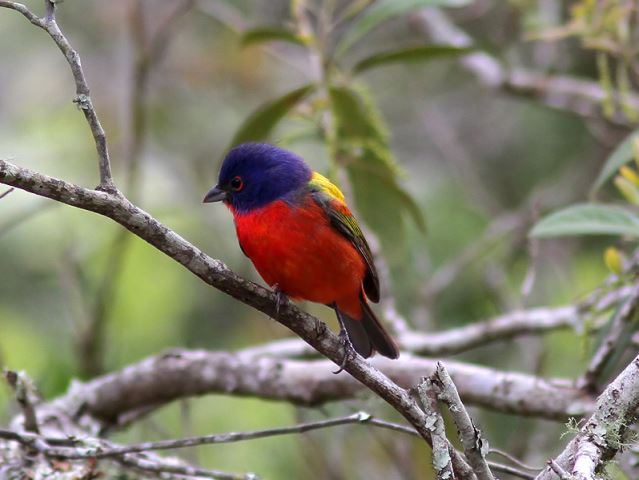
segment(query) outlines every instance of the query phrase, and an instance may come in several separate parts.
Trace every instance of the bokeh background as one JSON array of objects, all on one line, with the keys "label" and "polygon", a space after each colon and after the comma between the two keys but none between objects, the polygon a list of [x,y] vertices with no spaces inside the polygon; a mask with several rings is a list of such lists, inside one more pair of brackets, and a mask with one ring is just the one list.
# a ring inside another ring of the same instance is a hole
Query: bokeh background
[{"label": "bokeh background", "polygon": [[[532,98],[484,86],[453,57],[420,62],[391,64],[362,73],[357,79],[377,106],[389,133],[390,148],[402,169],[397,180],[419,206],[427,225],[424,232],[408,214],[402,224],[377,222],[371,232],[381,239],[381,253],[391,272],[388,288],[413,327],[428,331],[450,328],[519,308],[575,302],[600,284],[608,273],[600,254],[615,238],[530,241],[526,234],[537,218],[549,210],[584,200],[607,155],[627,132],[603,119],[585,118],[547,107]],[[239,127],[260,105],[316,79],[308,49],[284,42],[243,46],[238,30],[264,25],[297,27],[288,1],[198,1],[172,21],[156,56],[140,81],[139,54],[174,11],[176,2],[160,0],[67,0],[59,6],[58,22],[81,55],[95,105],[108,136],[116,182],[133,200],[181,235],[243,276],[260,281],[237,245],[231,217],[222,205],[203,205],[200,200],[215,180],[220,161]],[[62,394],[73,380],[116,369],[172,347],[233,350],[288,336],[289,332],[268,318],[214,290],[139,239],[121,233],[121,228],[106,219],[15,190],[0,201],[0,365],[29,373],[46,399]],[[0,157],[90,188],[98,183],[96,155],[86,122],[72,101],[75,89],[66,63],[47,35],[10,10],[0,10]],[[194,449],[184,454],[210,468],[256,472],[268,478],[432,478],[427,451],[420,442],[363,427],[342,427],[321,432]],[[580,76],[598,82],[596,55],[574,36],[535,41],[533,34],[565,26],[576,3],[546,0],[478,1],[448,12],[453,21],[505,64]],[[131,441],[270,427],[362,409],[398,421],[380,401],[369,397],[312,410],[273,402],[213,395],[170,405],[116,438]],[[459,357],[476,363],[544,375],[574,377],[583,371],[591,346],[573,331],[489,345]],[[490,442],[538,466],[563,442],[559,437],[565,425],[473,409]],[[342,57],[342,69],[373,53],[405,45],[423,45],[429,42],[415,15],[407,14],[385,21]],[[270,138],[299,153],[318,171],[334,175],[330,149],[320,136],[298,131],[308,116],[303,105],[277,126]],[[0,425],[16,412],[9,389],[0,386]],[[327,5],[337,11],[362,2],[327,1],[310,2],[312,23]],[[371,192],[363,208],[384,211],[385,191]],[[335,327],[332,312],[322,306],[304,306]],[[97,339],[85,333],[98,316],[102,326]],[[347,21],[329,35],[349,33]],[[28,1],[33,10],[42,11],[40,2]]]}]

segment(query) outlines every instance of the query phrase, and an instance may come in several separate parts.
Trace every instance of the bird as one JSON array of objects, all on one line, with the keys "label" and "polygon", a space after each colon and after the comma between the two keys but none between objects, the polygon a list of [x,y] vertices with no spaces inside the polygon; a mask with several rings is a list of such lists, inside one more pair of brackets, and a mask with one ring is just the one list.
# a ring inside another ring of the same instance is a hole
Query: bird
[{"label": "bird", "polygon": [[340,336],[347,349],[340,370],[344,368],[347,356],[353,349],[363,357],[368,358],[375,352],[392,359],[399,358],[398,346],[371,308],[368,301],[376,303],[380,300],[379,279],[370,248],[358,223],[348,207],[344,196],[338,187],[320,173],[313,171],[301,157],[290,151],[268,143],[243,143],[229,150],[223,161],[219,172],[217,184],[206,193],[203,203],[223,202],[232,214],[240,247],[264,280],[278,295],[278,312],[281,299],[305,300],[326,305],[335,310],[340,326]]}]

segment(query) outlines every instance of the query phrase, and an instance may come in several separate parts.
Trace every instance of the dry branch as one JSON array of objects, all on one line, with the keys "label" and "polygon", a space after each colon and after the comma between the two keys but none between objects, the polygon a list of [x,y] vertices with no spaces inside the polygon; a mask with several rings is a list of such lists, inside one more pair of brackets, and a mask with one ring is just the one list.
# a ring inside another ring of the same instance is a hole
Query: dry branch
[{"label": "dry branch", "polygon": [[432,377],[435,384],[439,388],[438,398],[447,405],[459,432],[466,457],[477,476],[479,480],[494,480],[494,477],[486,462],[485,453],[488,449],[488,445],[483,439],[479,430],[474,424],[461,400],[457,389],[455,385],[443,364],[438,362],[434,373]]},{"label": "dry branch", "polygon": [[30,379],[24,373],[8,370],[3,371],[6,380],[9,385],[14,391],[16,400],[22,410],[24,422],[23,423],[24,429],[29,432],[39,433],[39,429],[37,417],[34,406],[33,398],[35,387]]},{"label": "dry branch", "polygon": [[450,480],[454,479],[454,470],[451,462],[450,451],[453,448],[446,437],[445,424],[439,408],[436,390],[433,385],[431,377],[425,379],[418,385],[417,390],[421,403],[429,418],[429,423],[432,433],[432,449],[431,460],[438,480]]},{"label": "dry branch", "polygon": [[[612,93],[615,104],[615,113],[610,117],[604,117],[602,105],[608,94],[599,82],[561,75],[551,75],[521,68],[510,68],[494,56],[484,52],[478,52],[464,57],[459,61],[463,67],[475,76],[480,83],[486,87],[500,90],[522,97],[531,98],[553,108],[573,113],[583,117],[603,119],[624,127],[633,128],[637,125],[625,116],[620,106],[622,101],[635,110],[639,110],[639,97],[630,93],[622,97],[619,92]],[[443,12],[435,8],[428,8],[412,16],[414,25],[435,41],[462,47],[472,47],[475,42],[467,33],[453,24]]]},{"label": "dry branch", "polygon": [[[40,407],[39,412],[41,422],[65,412],[72,417],[87,415],[100,420],[107,427],[124,423],[130,415],[143,409],[145,413],[175,399],[211,393],[223,393],[284,401],[298,405],[315,406],[328,402],[356,398],[366,391],[360,384],[348,375],[332,375],[332,363],[324,360],[309,361],[285,359],[259,358],[239,352],[235,353],[202,351],[175,350],[162,355],[154,356],[83,384],[78,383],[65,395]],[[462,398],[467,404],[483,406],[499,411],[565,421],[570,416],[579,416],[591,412],[594,405],[592,398],[575,388],[569,380],[547,379],[525,374],[501,372],[494,369],[447,360],[447,368],[456,384]],[[375,357],[371,363],[381,370],[400,386],[409,388],[417,384],[423,376],[434,372],[437,361],[404,355],[399,360],[393,361]]]}]

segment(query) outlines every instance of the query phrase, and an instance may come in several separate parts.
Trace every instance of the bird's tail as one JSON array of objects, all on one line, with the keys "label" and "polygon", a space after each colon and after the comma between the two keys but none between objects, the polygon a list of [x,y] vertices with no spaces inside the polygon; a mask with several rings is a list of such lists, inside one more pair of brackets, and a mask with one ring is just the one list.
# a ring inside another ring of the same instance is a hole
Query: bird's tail
[{"label": "bird's tail", "polygon": [[365,358],[370,357],[375,350],[387,358],[395,359],[399,357],[399,349],[396,343],[390,335],[385,329],[368,304],[363,295],[360,295],[360,302],[362,313],[362,319],[357,319],[353,318],[337,308],[335,309],[340,321],[346,330],[349,338],[355,350]]}]

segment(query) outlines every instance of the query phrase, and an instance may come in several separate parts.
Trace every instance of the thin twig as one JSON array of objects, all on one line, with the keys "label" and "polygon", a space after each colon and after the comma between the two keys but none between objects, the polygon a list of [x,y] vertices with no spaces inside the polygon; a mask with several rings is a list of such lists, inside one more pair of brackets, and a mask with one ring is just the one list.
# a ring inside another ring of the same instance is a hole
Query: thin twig
[{"label": "thin twig", "polygon": [[572,476],[567,472],[559,465],[552,459],[548,460],[548,465],[553,471],[555,473],[559,476],[560,480],[572,480]]},{"label": "thin twig", "polygon": [[152,442],[146,442],[134,445],[105,448],[100,448],[93,451],[76,451],[68,452],[63,449],[49,452],[49,455],[72,459],[87,458],[101,458],[119,456],[124,454],[158,450],[176,449],[204,445],[228,443],[282,435],[295,434],[342,425],[357,423],[367,423],[371,416],[363,411],[344,417],[314,422],[305,423],[292,426],[244,432],[233,432],[186,438],[175,440],[167,440]]},{"label": "thin twig", "polygon": [[91,130],[96,147],[99,161],[100,183],[100,189],[105,191],[116,192],[112,177],[107,143],[105,133],[93,105],[90,95],[90,90],[83,71],[79,54],[74,50],[58,26],[55,16],[55,2],[44,0],[47,13],[44,19],[39,18],[24,5],[12,1],[0,0],[0,7],[12,9],[19,12],[33,24],[47,32],[63,54],[69,65],[75,82],[76,90],[76,96],[73,101],[83,113]]},{"label": "thin twig", "polygon": [[526,464],[506,451],[491,447],[488,454],[495,454],[503,457],[522,468],[527,470],[534,471],[541,471],[544,467],[534,467]]},{"label": "thin twig", "polygon": [[34,405],[32,399],[34,393],[35,387],[31,380],[26,375],[24,372],[16,372],[11,370],[4,369],[4,376],[7,382],[14,391],[16,399],[23,413],[24,421],[24,427],[26,431],[38,434],[39,428]]},{"label": "thin twig", "polygon": [[605,370],[611,367],[610,363],[613,356],[626,348],[630,342],[628,331],[628,327],[636,316],[639,303],[639,287],[633,285],[631,293],[626,301],[615,315],[611,323],[609,330],[603,339],[599,347],[594,354],[586,371],[582,377],[578,382],[579,388],[595,388],[598,381]]},{"label": "thin twig", "polygon": [[10,188],[1,194],[0,195],[0,199],[4,198],[5,197],[11,193],[16,189],[12,187],[13,188]]},{"label": "thin twig", "polygon": [[146,472],[161,474],[170,473],[195,478],[208,478],[220,480],[259,480],[259,476],[253,473],[241,474],[230,473],[216,470],[205,469],[188,465],[171,464],[166,462],[153,461],[139,456],[129,455],[115,459],[119,463]]}]

